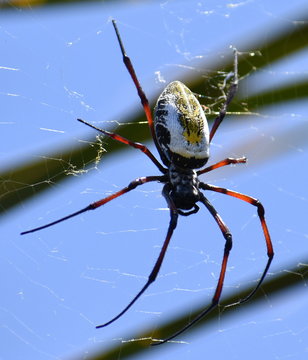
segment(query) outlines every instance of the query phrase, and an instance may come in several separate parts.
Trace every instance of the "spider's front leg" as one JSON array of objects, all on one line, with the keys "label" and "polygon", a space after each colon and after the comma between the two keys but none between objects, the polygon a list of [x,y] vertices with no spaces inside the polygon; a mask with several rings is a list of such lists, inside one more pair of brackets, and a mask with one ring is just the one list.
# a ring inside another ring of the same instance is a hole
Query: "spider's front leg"
[{"label": "spider's front leg", "polygon": [[138,299],[154,281],[155,281],[160,269],[166,253],[169,244],[172,236],[173,232],[177,225],[178,216],[178,212],[176,207],[174,203],[169,194],[170,192],[170,187],[166,184],[163,189],[162,193],[166,200],[170,211],[170,221],[166,237],[159,255],[146,283],[143,287],[137,294],[123,310],[117,315],[109,321],[101,325],[96,326],[96,328],[101,328],[109,325],[121,317]]},{"label": "spider's front leg", "polygon": [[124,64],[130,75],[133,81],[139,97],[146,116],[152,137],[157,148],[159,149],[154,129],[154,125],[152,116],[152,112],[150,107],[149,102],[142,88],[135,71],[132,62],[127,54],[122,40],[115,20],[111,20],[118,40],[122,55]]}]

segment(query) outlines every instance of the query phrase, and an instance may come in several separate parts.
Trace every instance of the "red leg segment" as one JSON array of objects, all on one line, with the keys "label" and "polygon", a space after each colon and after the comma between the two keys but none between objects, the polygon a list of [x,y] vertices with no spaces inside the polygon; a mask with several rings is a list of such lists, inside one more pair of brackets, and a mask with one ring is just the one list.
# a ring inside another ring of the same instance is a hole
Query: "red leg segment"
[{"label": "red leg segment", "polygon": [[21,235],[23,235],[41,230],[46,228],[52,226],[69,219],[76,216],[89,210],[93,210],[128,192],[145,183],[152,181],[163,181],[165,177],[161,176],[150,176],[138,178],[131,182],[128,186],[113,194],[105,198],[90,204],[86,207],[78,211],[57,220],[39,227],[26,231],[22,232]]},{"label": "red leg segment", "polygon": [[247,301],[254,295],[261,285],[267,273],[273,258],[274,254],[272,243],[268,228],[265,219],[265,213],[264,208],[260,201],[250,196],[246,195],[227,189],[208,184],[200,183],[200,188],[207,190],[213,191],[231,196],[237,198],[257,207],[257,210],[260,221],[265,239],[266,243],[268,260],[264,270],[254,290],[250,293],[244,298],[239,300],[236,304],[227,305],[230,306],[240,304]]},{"label": "red leg segment", "polygon": [[173,202],[170,197],[169,192],[170,191],[168,185],[165,185],[162,192],[167,201],[170,212],[170,221],[166,237],[161,250],[158,258],[150,274],[146,283],[143,287],[131,301],[121,312],[109,321],[101,325],[96,326],[96,328],[101,328],[107,326],[115,321],[121,317],[138,299],[155,280],[158,274],[162,264],[165,255],[172,236],[173,232],[177,225],[178,213],[176,208]]},{"label": "red leg segment", "polygon": [[159,152],[160,147],[158,145],[154,129],[154,125],[151,111],[148,100],[140,84],[136,74],[134,68],[130,59],[127,55],[119,32],[115,20],[111,20],[113,24],[123,57],[123,61],[135,85],[138,94],[142,104],[150,129],[152,137]]},{"label": "red leg segment", "polygon": [[139,143],[133,142],[119,135],[99,128],[81,119],[76,119],[80,122],[106,135],[115,140],[132,147],[140,150],[150,158],[153,163],[157,166],[162,173],[166,173],[167,169],[164,168],[151,152],[145,145]]},{"label": "red leg segment", "polygon": [[209,172],[213,170],[227,165],[241,163],[245,163],[247,162],[247,158],[245,157],[241,157],[243,158],[227,158],[217,163],[205,168],[198,171],[197,170],[197,174],[198,176],[205,173]]},{"label": "red leg segment", "polygon": [[169,341],[182,333],[192,326],[214,309],[217,305],[221,296],[227,265],[229,254],[232,247],[232,236],[228,228],[219,215],[211,203],[206,199],[202,193],[200,193],[200,200],[207,208],[217,223],[226,241],[224,251],[219,278],[214,295],[212,299],[212,304],[203,311],[183,328],[178,331],[168,338],[158,342],[152,343],[153,346],[162,344]]}]

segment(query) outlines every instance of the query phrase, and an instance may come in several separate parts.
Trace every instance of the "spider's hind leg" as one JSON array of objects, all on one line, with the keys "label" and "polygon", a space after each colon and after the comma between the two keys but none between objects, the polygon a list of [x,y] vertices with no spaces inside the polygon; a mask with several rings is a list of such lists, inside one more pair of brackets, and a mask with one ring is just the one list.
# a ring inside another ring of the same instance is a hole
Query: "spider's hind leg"
[{"label": "spider's hind leg", "polygon": [[166,200],[170,211],[170,221],[166,237],[158,257],[146,283],[133,299],[130,302],[120,313],[113,318],[107,322],[101,325],[96,326],[96,328],[101,328],[107,326],[115,321],[125,314],[129,308],[133,305],[152,283],[155,281],[160,269],[162,264],[169,244],[172,236],[173,232],[177,225],[178,211],[173,201],[170,196],[170,190],[169,185],[166,184],[163,189],[162,193]]},{"label": "spider's hind leg", "polygon": [[206,198],[201,192],[200,194],[200,202],[202,202],[209,211],[218,225],[225,239],[225,244],[223,258],[220,271],[219,277],[214,295],[213,296],[211,304],[193,319],[185,326],[167,338],[163,340],[155,342],[151,345],[159,345],[164,343],[176,337],[188,329],[212,311],[218,304],[220,299],[227,267],[228,260],[229,256],[232,246],[232,236],[227,226],[222,219],[213,206]]},{"label": "spider's hind leg", "polygon": [[259,200],[252,197],[229,189],[223,188],[208,184],[200,183],[200,188],[207,190],[214,191],[220,193],[237,198],[250,204],[257,207],[257,211],[258,215],[261,225],[266,244],[267,252],[268,259],[262,274],[255,287],[245,298],[241,299],[236,303],[228,305],[229,306],[237,305],[245,302],[249,300],[257,291],[260,287],[268,271],[274,256],[274,252],[272,243],[270,235],[265,218],[265,211],[263,206]]}]

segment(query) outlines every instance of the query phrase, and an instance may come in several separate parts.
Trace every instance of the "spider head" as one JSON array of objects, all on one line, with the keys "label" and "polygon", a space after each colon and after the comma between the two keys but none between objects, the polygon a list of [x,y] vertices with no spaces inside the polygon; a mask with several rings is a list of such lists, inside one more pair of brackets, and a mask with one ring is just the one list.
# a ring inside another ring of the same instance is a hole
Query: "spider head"
[{"label": "spider head", "polygon": [[195,171],[190,169],[182,169],[178,168],[172,163],[169,168],[169,180],[171,187],[171,191],[170,195],[175,205],[178,209],[189,210],[195,206],[196,202],[200,200],[199,191],[199,181],[197,175]]}]

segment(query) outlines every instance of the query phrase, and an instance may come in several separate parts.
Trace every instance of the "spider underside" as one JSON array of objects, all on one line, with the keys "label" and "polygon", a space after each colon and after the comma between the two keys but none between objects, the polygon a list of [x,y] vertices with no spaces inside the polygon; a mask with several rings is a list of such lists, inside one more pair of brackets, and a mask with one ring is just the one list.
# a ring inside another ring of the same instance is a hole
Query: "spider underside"
[{"label": "spider underside", "polygon": [[25,234],[41,230],[78,215],[89,210],[93,210],[101,206],[147,182],[157,181],[163,184],[162,192],[170,211],[170,220],[166,237],[158,257],[145,285],[122,311],[109,321],[96,327],[98,328],[105,327],[120,318],[137,300],[155,280],[159,272],[173,233],[177,225],[178,215],[188,216],[199,211],[198,203],[203,204],[213,217],[220,229],[225,240],[225,245],[219,278],[210,306],[206,308],[195,318],[190,321],[187,325],[164,340],[155,341],[152,345],[159,345],[174,338],[189,328],[216,307],[219,302],[223,286],[229,254],[232,247],[232,236],[227,226],[213,206],[200,190],[213,191],[234,197],[244,201],[256,207],[265,239],[267,250],[268,260],[261,276],[254,290],[244,298],[235,303],[240,304],[250,299],[261,285],[267,273],[274,255],[272,244],[265,219],[263,206],[256,198],[227,189],[204,183],[199,180],[199,175],[230,164],[245,163],[247,158],[227,158],[213,165],[203,168],[209,159],[209,145],[219,126],[226,114],[227,108],[234,96],[238,87],[237,53],[235,48],[233,79],[226,96],[225,101],[210,131],[202,108],[195,96],[185,85],[178,81],[171,82],[164,90],[158,99],[154,112],[154,120],[146,96],[142,89],[130,59],[125,51],[115,20],[112,20],[120,47],[124,63],[134,83],[142,104],[154,142],[164,165],[161,164],[145,145],[128,140],[117,134],[98,128],[83,120],[77,119],[86,125],[115,140],[140,150],[156,165],[162,175],[141,177],[134,180],[127,186],[117,192],[91,204],[81,210],[45,225],[20,233]]}]

